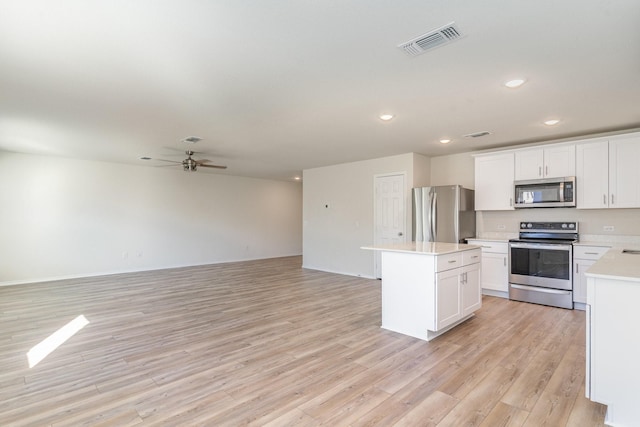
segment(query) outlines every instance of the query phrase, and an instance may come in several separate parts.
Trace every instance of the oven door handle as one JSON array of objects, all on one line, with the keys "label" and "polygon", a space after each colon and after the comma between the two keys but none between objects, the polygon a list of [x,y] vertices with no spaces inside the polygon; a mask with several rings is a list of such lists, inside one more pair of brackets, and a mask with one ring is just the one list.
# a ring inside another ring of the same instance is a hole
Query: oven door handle
[{"label": "oven door handle", "polygon": [[537,249],[557,250],[566,251],[571,251],[572,246],[570,244],[566,245],[562,244],[554,245],[539,244],[523,243],[509,243],[510,247],[514,248]]},{"label": "oven door handle", "polygon": [[513,288],[532,291],[553,294],[557,294],[566,295],[571,294],[571,291],[564,290],[560,290],[545,288],[537,287],[522,285],[515,284],[511,284],[509,285]]}]

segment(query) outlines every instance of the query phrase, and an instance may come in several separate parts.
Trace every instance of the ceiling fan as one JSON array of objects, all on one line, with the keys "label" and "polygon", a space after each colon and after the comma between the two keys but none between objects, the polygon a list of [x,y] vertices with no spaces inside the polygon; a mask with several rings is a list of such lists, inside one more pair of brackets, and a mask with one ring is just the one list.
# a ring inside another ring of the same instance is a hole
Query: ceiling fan
[{"label": "ceiling fan", "polygon": [[[221,169],[226,169],[227,166],[208,164],[211,160],[204,159],[200,160],[196,160],[191,157],[196,154],[194,151],[188,150],[184,152],[188,157],[182,161],[177,161],[161,159],[153,159],[154,160],[178,164],[182,165],[184,171],[188,171],[195,172],[198,167],[203,167]],[[141,157],[142,160],[153,160],[149,157]]]}]

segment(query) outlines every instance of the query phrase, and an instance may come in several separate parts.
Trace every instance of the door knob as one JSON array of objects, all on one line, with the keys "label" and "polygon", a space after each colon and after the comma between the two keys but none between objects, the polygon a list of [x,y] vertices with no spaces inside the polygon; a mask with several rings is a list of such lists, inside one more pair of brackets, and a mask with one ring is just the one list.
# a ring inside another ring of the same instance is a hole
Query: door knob
[{"label": "door knob", "polygon": [[402,232],[398,232],[398,236],[402,236],[404,234]]}]

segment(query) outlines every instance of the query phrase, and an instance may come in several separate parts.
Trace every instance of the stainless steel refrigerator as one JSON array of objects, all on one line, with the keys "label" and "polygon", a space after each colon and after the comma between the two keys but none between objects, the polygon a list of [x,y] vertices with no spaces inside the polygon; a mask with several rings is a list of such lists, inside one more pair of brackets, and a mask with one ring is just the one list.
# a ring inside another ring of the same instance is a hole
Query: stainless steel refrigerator
[{"label": "stainless steel refrigerator", "polygon": [[431,241],[456,243],[463,242],[467,238],[475,237],[475,228],[474,191],[469,189],[463,188],[459,185],[452,185],[448,186],[441,186],[414,188],[412,192],[413,204],[413,218],[412,222],[413,228],[412,241]]}]

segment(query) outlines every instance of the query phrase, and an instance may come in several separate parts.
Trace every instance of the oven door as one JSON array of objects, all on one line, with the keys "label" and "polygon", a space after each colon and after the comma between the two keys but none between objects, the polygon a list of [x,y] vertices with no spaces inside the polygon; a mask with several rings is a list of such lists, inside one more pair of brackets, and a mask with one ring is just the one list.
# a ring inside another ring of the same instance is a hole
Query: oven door
[{"label": "oven door", "polygon": [[509,282],[516,284],[566,290],[572,290],[572,244],[546,244],[530,242],[510,242],[510,259]]}]

